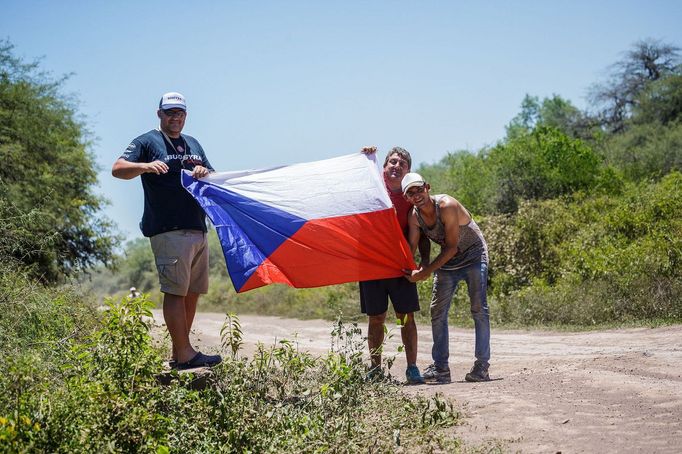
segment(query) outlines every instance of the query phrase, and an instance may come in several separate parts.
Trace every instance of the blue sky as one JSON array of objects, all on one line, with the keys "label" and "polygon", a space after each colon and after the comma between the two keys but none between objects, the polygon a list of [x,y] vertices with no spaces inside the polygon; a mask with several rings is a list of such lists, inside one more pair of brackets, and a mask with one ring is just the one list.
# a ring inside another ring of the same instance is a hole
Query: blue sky
[{"label": "blue sky", "polygon": [[216,170],[240,170],[322,159],[354,152],[364,145],[377,144],[381,154],[396,144],[410,150],[416,163],[433,163],[455,149],[477,150],[504,137],[505,125],[517,114],[525,93],[542,97],[558,94],[584,109],[589,86],[605,78],[607,67],[640,39],[653,38],[682,47],[682,1],[449,1],[341,1],[199,1],[195,2],[157,1],[66,1],[0,0],[0,38],[10,38],[18,55],[29,61],[42,57],[42,67],[57,76],[73,73],[64,90],[77,95],[87,126],[97,140],[91,148],[101,169],[99,192],[111,202],[105,211],[128,239],[140,236],[138,224],[143,209],[141,182],[116,180],[110,174],[111,165],[134,137],[159,125],[155,113],[161,93],[178,90],[187,97],[189,109],[185,132],[199,139]]}]

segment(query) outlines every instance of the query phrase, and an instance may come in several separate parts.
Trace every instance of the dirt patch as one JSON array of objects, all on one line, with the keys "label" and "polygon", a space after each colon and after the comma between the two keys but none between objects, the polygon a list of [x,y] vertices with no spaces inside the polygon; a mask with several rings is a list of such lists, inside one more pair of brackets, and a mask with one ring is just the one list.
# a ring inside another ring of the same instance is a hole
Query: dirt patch
[{"label": "dirt patch", "polygon": [[[509,452],[661,452],[679,452],[682,446],[682,326],[651,329],[642,328],[580,333],[505,331],[493,330],[491,340],[491,382],[476,384],[464,382],[463,377],[473,363],[473,330],[450,329],[451,370],[454,382],[447,385],[425,385],[404,387],[405,392],[415,394],[442,394],[455,400],[467,416],[464,425],[456,427],[455,433],[469,445],[502,444]],[[296,339],[301,350],[317,354],[326,352],[330,346],[332,323],[325,321],[304,321],[272,317],[240,316],[245,338],[244,354],[250,355],[258,341],[268,346],[281,339]],[[223,315],[203,313],[197,316],[194,337],[197,343],[208,349],[218,347]],[[429,326],[419,326],[419,346],[418,365],[423,368],[430,363],[431,334]],[[386,354],[397,355],[392,371],[399,378],[404,378],[404,355],[396,353],[400,335],[395,329],[389,335]]]}]

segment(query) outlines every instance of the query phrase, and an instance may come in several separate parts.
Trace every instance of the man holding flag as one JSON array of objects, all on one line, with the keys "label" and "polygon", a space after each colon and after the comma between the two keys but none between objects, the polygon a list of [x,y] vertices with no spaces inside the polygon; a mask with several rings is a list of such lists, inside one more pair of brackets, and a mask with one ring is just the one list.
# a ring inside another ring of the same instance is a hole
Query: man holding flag
[{"label": "man holding flag", "polygon": [[174,92],[163,94],[156,113],[160,121],[160,127],[135,138],[112,167],[112,176],[127,180],[141,176],[144,193],[144,213],[140,224],[143,234],[150,239],[159,277],[161,290],[164,294],[163,314],[172,342],[172,355],[171,366],[180,369],[217,365],[222,361],[220,355],[206,355],[195,350],[190,343],[189,335],[196,310],[199,295],[208,291],[208,249],[204,211],[182,185],[180,175],[183,169],[190,171],[193,178],[203,178],[213,170],[199,142],[191,136],[181,134],[185,123],[187,112],[184,95]]},{"label": "man holding flag", "polygon": [[[407,363],[406,376],[408,384],[419,384],[425,383],[416,364],[418,339],[416,325],[414,319],[414,312],[419,310],[419,304],[417,288],[415,284],[402,277],[389,278],[364,281],[359,282],[361,306],[362,313],[368,314],[368,342],[371,358],[371,373],[377,373],[381,367],[381,350],[384,339],[384,325],[388,307],[388,299],[390,298],[401,327],[401,336],[405,351]],[[407,237],[408,229],[408,215],[411,205],[404,199],[401,188],[402,177],[411,170],[411,157],[408,151],[400,147],[393,147],[387,154],[383,168],[383,179],[397,215],[400,226]],[[363,147],[362,152],[366,154],[376,153],[376,147]]]}]

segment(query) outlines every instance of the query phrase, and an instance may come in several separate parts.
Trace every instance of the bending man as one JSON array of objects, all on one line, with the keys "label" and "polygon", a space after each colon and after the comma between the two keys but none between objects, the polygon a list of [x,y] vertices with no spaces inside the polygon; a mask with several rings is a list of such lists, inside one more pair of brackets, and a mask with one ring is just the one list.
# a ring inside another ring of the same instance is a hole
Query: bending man
[{"label": "bending man", "polygon": [[429,263],[429,254],[423,255],[420,269],[406,272],[406,277],[412,282],[424,280],[434,271],[432,298],[430,306],[433,338],[432,357],[434,362],[424,371],[424,380],[448,384],[451,380],[448,361],[449,355],[448,312],[458,284],[462,279],[467,283],[472,315],[475,326],[475,362],[470,372],[465,375],[465,381],[477,382],[490,380],[488,372],[490,355],[490,331],[488,307],[486,298],[488,263],[487,245],[479,228],[466,208],[453,197],[443,194],[430,196],[430,185],[417,173],[408,173],[402,180],[402,190],[405,198],[413,207],[410,213],[408,223],[409,229],[408,240],[414,254],[422,233],[432,241],[440,245],[442,251]]}]

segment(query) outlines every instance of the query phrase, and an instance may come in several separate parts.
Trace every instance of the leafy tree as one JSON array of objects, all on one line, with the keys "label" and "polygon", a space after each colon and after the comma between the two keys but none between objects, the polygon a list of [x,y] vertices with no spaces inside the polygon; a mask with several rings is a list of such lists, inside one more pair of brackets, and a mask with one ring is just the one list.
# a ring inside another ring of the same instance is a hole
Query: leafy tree
[{"label": "leafy tree", "polygon": [[679,54],[680,48],[651,39],[646,39],[636,43],[631,50],[626,53],[624,58],[612,65],[609,80],[605,83],[595,85],[592,89],[591,97],[595,105],[600,107],[599,113],[603,125],[612,132],[620,132],[626,129],[627,121],[631,116],[634,109],[640,105],[641,96],[653,82],[674,74],[679,75]]},{"label": "leafy tree", "polygon": [[540,119],[540,104],[539,97],[526,94],[521,104],[521,112],[515,116],[507,126],[507,139],[513,139],[529,133],[538,123]]},{"label": "leafy tree", "polygon": [[473,213],[478,214],[486,211],[487,202],[492,196],[493,187],[490,182],[490,170],[483,158],[482,152],[477,154],[464,150],[449,153],[438,163],[430,166],[422,165],[418,170],[431,185],[433,193],[445,193],[453,196],[462,203]]},{"label": "leafy tree", "polygon": [[639,95],[637,105],[633,108],[633,122],[636,124],[659,123],[665,125],[669,125],[675,122],[682,120],[682,67],[675,68],[675,73],[650,83],[644,91]]},{"label": "leafy tree", "polygon": [[535,128],[530,134],[521,136],[492,148],[486,156],[486,160],[492,174],[491,181],[495,188],[489,194],[494,194],[489,211],[495,213],[514,213],[521,199],[534,200],[548,199],[569,194],[579,190],[587,190],[606,185],[610,189],[616,189],[618,181],[613,180],[614,175],[602,167],[601,159],[592,149],[579,139],[572,139],[557,129],[543,126]]},{"label": "leafy tree", "polygon": [[158,281],[154,259],[149,242],[148,238],[138,238],[127,243],[125,251],[125,260],[122,260],[117,275],[118,289],[127,290],[130,286],[135,287],[140,291],[147,292],[158,286]]},{"label": "leafy tree", "polygon": [[627,131],[610,137],[601,144],[599,149],[607,164],[612,166],[622,173],[625,178],[632,181],[651,180],[658,180],[667,174],[675,170],[682,171],[682,123],[677,123],[667,126],[655,122],[653,123],[632,125]]},{"label": "leafy tree", "polygon": [[[33,274],[46,281],[55,281],[99,262],[107,263],[111,260],[114,241],[111,222],[99,214],[104,201],[92,192],[97,180],[94,158],[88,149],[90,144],[85,126],[78,118],[74,102],[60,92],[64,79],[54,79],[40,70],[37,62],[27,64],[13,55],[13,45],[6,41],[0,41],[0,155],[4,164],[0,167],[0,206],[4,207],[1,211],[14,214],[2,220],[3,230],[20,231],[16,235],[42,242],[41,247],[14,247],[8,253],[31,269]],[[22,220],[29,213],[35,222],[27,223]]]},{"label": "leafy tree", "polygon": [[568,136],[575,138],[587,138],[591,136],[595,123],[590,117],[583,113],[570,102],[555,94],[550,98],[544,98],[541,102],[537,96],[531,96],[527,94],[522,101],[521,112],[506,126],[508,141],[530,133],[535,127],[544,126],[558,129]]}]

